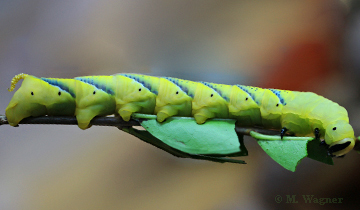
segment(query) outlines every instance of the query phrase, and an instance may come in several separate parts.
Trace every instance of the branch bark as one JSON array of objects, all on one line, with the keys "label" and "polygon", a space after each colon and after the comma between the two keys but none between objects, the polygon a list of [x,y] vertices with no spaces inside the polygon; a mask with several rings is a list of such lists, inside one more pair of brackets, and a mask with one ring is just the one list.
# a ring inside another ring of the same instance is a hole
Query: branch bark
[{"label": "branch bark", "polygon": [[[72,116],[42,116],[40,117],[31,117],[23,119],[19,124],[46,124],[67,125],[77,125],[76,117]],[[133,119],[127,122],[120,117],[116,116],[117,117],[95,117],[90,123],[94,126],[111,126],[119,128],[137,126],[141,126],[139,122]],[[238,134],[246,135],[250,136],[250,131],[254,131],[260,133],[268,135],[279,135],[279,131],[252,127],[239,127],[237,125],[235,129]],[[6,116],[0,115],[0,126],[2,125],[9,124],[6,118]],[[354,150],[360,153],[360,142],[357,138]]]},{"label": "branch bark", "polygon": [[[40,117],[29,117],[22,120],[19,124],[47,124],[68,125],[77,125],[76,117],[70,116],[42,116]],[[124,121],[121,117],[96,117],[90,122],[94,126],[103,126],[124,127],[141,126],[138,121],[132,119],[128,122]],[[269,135],[275,135],[279,134],[279,131],[262,129],[260,128],[256,128],[238,127],[238,125],[235,129],[237,133],[244,135],[250,135],[250,131],[253,131]],[[0,126],[5,124],[9,124],[5,116],[0,115]]]}]

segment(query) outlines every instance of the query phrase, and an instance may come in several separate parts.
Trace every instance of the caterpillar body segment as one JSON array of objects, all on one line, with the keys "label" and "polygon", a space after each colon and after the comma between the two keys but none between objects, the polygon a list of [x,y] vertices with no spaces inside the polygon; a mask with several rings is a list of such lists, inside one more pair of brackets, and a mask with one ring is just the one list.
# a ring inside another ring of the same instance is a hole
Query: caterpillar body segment
[{"label": "caterpillar body segment", "polygon": [[349,122],[347,110],[336,103],[314,93],[261,88],[241,85],[227,85],[202,82],[197,82],[167,77],[155,77],[136,74],[120,74],[109,76],[88,76],[71,79],[39,78],[29,75],[21,74],[14,77],[10,89],[13,89],[19,80],[24,79],[21,87],[17,90],[6,109],[6,115],[10,125],[15,126],[24,118],[31,116],[52,115],[75,115],[80,128],[85,129],[90,126],[90,121],[96,116],[101,116],[113,114],[118,114],[126,121],[130,120],[132,113],[156,114],[158,122],[162,122],[172,116],[193,116],[198,124],[202,124],[211,118],[229,118],[236,119],[238,125],[253,126],[260,126],[267,128],[282,130],[282,136],[286,132],[301,136],[314,136],[316,131],[329,147],[329,154],[336,156],[341,156],[353,149],[355,142],[354,132]]},{"label": "caterpillar body segment", "polygon": [[28,75],[22,79],[24,79],[21,86],[18,91],[16,91],[5,111],[5,113],[10,125],[15,126],[23,119],[31,116],[56,115],[73,116],[74,114],[76,105],[75,100],[71,94],[60,86],[50,84],[47,82],[34,76]]},{"label": "caterpillar body segment", "polygon": [[277,128],[281,127],[281,118],[283,105],[280,101],[280,100],[271,90],[267,89],[265,89],[262,95],[260,110],[261,115],[262,119],[262,125],[266,128]]},{"label": "caterpillar body segment", "polygon": [[246,86],[238,85],[234,85],[231,92],[229,104],[229,117],[235,119],[237,119],[237,124],[243,126],[262,126],[262,120],[260,110],[260,105],[255,101],[255,97],[252,93],[248,91]]},{"label": "caterpillar body segment", "polygon": [[92,77],[79,77],[75,78],[72,82],[67,80],[69,87],[75,91],[76,97],[75,96],[76,106],[75,115],[78,121],[78,125],[81,129],[85,129],[90,127],[90,121],[96,116],[103,116],[110,115],[115,113],[115,94],[113,84],[112,77],[108,76],[94,76]]},{"label": "caterpillar body segment", "polygon": [[228,111],[228,102],[222,96],[220,91],[214,88],[212,84],[204,82],[199,82],[196,87],[196,89],[192,104],[192,114],[198,124],[204,124],[207,119],[214,118],[229,118]]},{"label": "caterpillar body segment", "polygon": [[172,116],[181,116],[190,117],[192,112],[192,97],[188,93],[189,89],[191,88],[189,84],[185,85],[186,81],[174,78],[160,78],[160,85],[158,94],[156,98],[156,106],[154,112],[157,116],[157,121],[162,122]]},{"label": "caterpillar body segment", "polygon": [[[114,84],[116,84],[115,95],[116,111],[125,121],[129,121],[133,113],[153,114],[155,109],[156,101],[156,97],[158,92],[157,88],[159,85],[159,80],[154,77],[145,77],[144,75],[130,74],[119,74],[114,76]],[[149,85],[151,81],[154,85]]]}]

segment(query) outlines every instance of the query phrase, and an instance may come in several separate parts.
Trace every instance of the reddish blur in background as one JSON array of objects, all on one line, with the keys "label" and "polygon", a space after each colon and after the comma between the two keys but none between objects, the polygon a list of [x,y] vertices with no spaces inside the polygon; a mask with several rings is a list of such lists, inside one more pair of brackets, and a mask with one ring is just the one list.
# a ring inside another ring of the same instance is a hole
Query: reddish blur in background
[{"label": "reddish blur in background", "polygon": [[[0,1],[0,114],[4,114],[6,106],[13,94],[6,91],[13,76],[22,72],[41,77],[72,77],[84,75],[108,75],[124,72],[130,72],[230,84],[240,84],[316,92],[346,107],[356,134],[360,136],[360,58],[360,1],[340,0],[215,1],[211,0],[188,1],[134,0],[72,1],[38,0],[22,1]],[[75,126],[21,125],[18,129],[3,124],[0,129],[0,209],[218,209],[352,209],[357,206],[360,193],[359,169],[360,155],[354,152],[341,159],[335,159],[335,166],[330,166],[307,159],[303,160],[295,173],[285,170],[264,153],[252,138],[247,138],[245,142],[250,155],[241,159],[247,160],[248,165],[221,164],[196,160],[178,159],[117,129],[93,127],[83,132]],[[341,198],[343,203],[322,205],[305,203],[302,195],[312,195],[316,198]],[[299,203],[288,203],[287,198],[294,196]]]}]

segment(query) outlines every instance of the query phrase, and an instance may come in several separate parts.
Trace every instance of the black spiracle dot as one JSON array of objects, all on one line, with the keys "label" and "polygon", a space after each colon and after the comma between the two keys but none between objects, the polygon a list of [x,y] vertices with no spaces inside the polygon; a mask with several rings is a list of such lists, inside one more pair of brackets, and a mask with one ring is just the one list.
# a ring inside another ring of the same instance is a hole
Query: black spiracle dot
[{"label": "black spiracle dot", "polygon": [[280,106],[278,105],[280,104],[276,104],[276,107]]},{"label": "black spiracle dot", "polygon": [[96,93],[96,91],[93,91],[93,95],[97,94]]},{"label": "black spiracle dot", "polygon": [[338,128],[335,127],[331,130],[336,130]]},{"label": "black spiracle dot", "polygon": [[34,94],[31,90],[31,95],[35,95]]},{"label": "black spiracle dot", "polygon": [[58,93],[59,97],[61,95],[61,91],[59,91]]},{"label": "black spiracle dot", "polygon": [[246,100],[247,102],[248,98],[247,96],[245,100]]},{"label": "black spiracle dot", "polygon": [[139,91],[141,91],[141,88],[139,88]]},{"label": "black spiracle dot", "polygon": [[211,94],[210,97],[213,97],[213,94]]},{"label": "black spiracle dot", "polygon": [[176,94],[179,94],[179,91],[176,91]]}]

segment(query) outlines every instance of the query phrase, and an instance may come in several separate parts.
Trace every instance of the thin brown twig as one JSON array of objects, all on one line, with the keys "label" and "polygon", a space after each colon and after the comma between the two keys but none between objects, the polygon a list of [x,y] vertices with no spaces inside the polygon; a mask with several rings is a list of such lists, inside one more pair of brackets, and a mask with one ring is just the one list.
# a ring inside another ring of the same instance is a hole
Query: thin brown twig
[{"label": "thin brown twig", "polygon": [[[77,125],[76,117],[72,116],[42,116],[40,117],[29,117],[22,120],[19,124],[47,124],[68,125]],[[125,121],[120,117],[96,117],[91,121],[91,125],[96,126],[107,126],[122,127],[141,126],[139,122],[135,120]],[[250,131],[253,131],[261,133],[271,135],[275,135],[280,133],[274,130],[269,130],[258,128],[237,127],[235,129],[237,133],[245,135],[250,135]],[[5,116],[0,115],[0,125],[9,124]]]},{"label": "thin brown twig", "polygon": [[[31,117],[23,119],[19,124],[47,124],[68,125],[77,125],[76,117],[72,116],[42,116],[40,117]],[[96,117],[91,121],[91,125],[96,126],[112,126],[120,128],[123,127],[141,126],[139,122],[135,120],[125,121],[119,116],[113,117]],[[254,131],[260,133],[268,135],[279,135],[279,131],[260,128],[250,127],[242,127],[236,126],[235,130],[239,134],[246,135],[250,136],[250,131]],[[0,115],[0,126],[5,124],[9,124],[5,116]],[[360,142],[357,138],[354,150],[360,152]]]},{"label": "thin brown twig", "polygon": [[[77,125],[77,122],[76,117],[72,116],[42,116],[38,117],[29,117],[22,120],[19,124],[48,124],[67,125]],[[140,123],[134,120],[131,120],[127,122],[121,119],[121,117],[95,117],[91,122],[92,125],[101,126],[113,126],[117,127],[132,126],[140,126]],[[1,115],[0,116],[0,125],[7,124],[9,124],[5,116]]]}]

